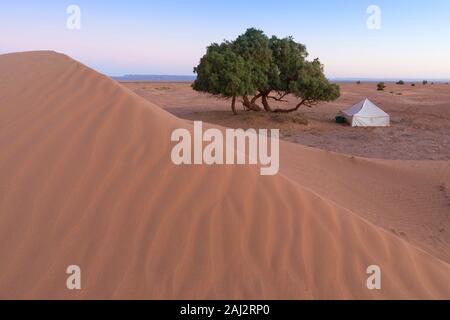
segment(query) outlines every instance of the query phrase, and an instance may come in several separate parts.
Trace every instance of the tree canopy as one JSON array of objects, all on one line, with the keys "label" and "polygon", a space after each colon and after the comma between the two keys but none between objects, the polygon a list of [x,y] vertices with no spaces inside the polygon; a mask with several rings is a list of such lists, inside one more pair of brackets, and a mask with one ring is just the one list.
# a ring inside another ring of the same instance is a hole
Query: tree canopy
[{"label": "tree canopy", "polygon": [[[324,74],[322,65],[318,59],[307,61],[308,54],[305,45],[296,42],[290,37],[280,39],[275,36],[268,38],[262,31],[251,28],[232,42],[226,41],[220,44],[214,43],[207,48],[206,54],[202,57],[198,66],[194,68],[197,78],[192,85],[194,90],[207,93],[226,98],[232,98],[232,110],[236,114],[235,105],[236,98],[241,98],[243,106],[248,110],[256,111],[281,112],[291,112],[297,110],[303,105],[311,107],[321,101],[331,101],[337,99],[340,94],[339,86],[329,82]],[[273,108],[268,101],[285,102],[286,95],[294,95],[298,100],[297,105],[289,108]]]}]

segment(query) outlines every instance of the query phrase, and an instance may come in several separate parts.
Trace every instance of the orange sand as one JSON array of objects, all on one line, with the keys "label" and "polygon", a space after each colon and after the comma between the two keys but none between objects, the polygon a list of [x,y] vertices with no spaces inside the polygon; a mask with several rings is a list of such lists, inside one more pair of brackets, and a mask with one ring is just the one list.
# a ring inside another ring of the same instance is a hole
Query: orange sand
[{"label": "orange sand", "polygon": [[[287,144],[282,151],[283,172],[277,176],[264,177],[259,175],[259,168],[247,166],[202,166],[176,167],[170,159],[172,129],[191,126],[114,82],[66,56],[49,51],[0,55],[0,238],[0,298],[27,298],[96,299],[100,298],[175,299],[279,299],[450,298],[450,267],[448,263],[391,233],[368,219],[372,214],[387,215],[398,206],[379,195],[394,192],[403,185],[407,193],[413,181],[432,182],[425,178],[427,167],[411,168],[347,157]],[[347,186],[332,174],[337,167],[347,170],[353,168],[373,186],[373,193],[355,191],[355,196],[335,201]],[[66,290],[66,267],[73,263],[82,268],[82,291],[76,292]],[[382,268],[382,291],[371,291],[366,288],[366,267],[374,263]],[[429,211],[442,210],[445,206],[425,193],[416,206],[430,204]],[[439,252],[441,257],[446,257],[444,245]]]}]

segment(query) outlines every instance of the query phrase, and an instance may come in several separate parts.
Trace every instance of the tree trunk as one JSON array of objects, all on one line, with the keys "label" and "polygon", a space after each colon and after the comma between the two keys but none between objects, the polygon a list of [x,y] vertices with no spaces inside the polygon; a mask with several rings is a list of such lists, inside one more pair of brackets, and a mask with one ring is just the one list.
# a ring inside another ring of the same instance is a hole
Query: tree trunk
[{"label": "tree trunk", "polygon": [[249,109],[253,111],[261,111],[261,107],[254,103],[253,103],[249,100],[247,96],[244,95],[243,98],[243,105]]},{"label": "tree trunk", "polygon": [[235,107],[236,97],[237,96],[233,96],[231,106],[232,111],[234,115],[237,115],[238,114]]},{"label": "tree trunk", "polygon": [[263,95],[262,96],[262,103],[264,107],[265,111],[270,112],[272,112],[272,110],[268,102],[267,96],[269,96],[265,94]]}]

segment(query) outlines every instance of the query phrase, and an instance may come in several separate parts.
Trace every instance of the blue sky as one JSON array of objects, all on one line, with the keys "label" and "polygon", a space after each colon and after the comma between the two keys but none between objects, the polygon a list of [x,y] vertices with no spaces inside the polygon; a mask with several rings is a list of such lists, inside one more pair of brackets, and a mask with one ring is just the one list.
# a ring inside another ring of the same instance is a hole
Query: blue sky
[{"label": "blue sky", "polygon": [[[137,74],[192,74],[192,70],[210,43],[234,38],[249,27],[254,27],[264,30],[268,35],[287,36],[292,35],[298,41],[306,44],[311,58],[320,57],[328,77],[401,78],[450,78],[450,0],[380,0],[264,1],[242,1],[184,0],[110,1],[103,0],[41,1],[1,0],[0,5],[0,53],[48,49],[63,52],[108,75]],[[73,3],[81,8],[81,30],[69,30],[66,26],[67,15],[66,10]],[[366,27],[369,16],[366,11],[369,5],[377,5],[381,10],[381,30],[371,30]]]}]

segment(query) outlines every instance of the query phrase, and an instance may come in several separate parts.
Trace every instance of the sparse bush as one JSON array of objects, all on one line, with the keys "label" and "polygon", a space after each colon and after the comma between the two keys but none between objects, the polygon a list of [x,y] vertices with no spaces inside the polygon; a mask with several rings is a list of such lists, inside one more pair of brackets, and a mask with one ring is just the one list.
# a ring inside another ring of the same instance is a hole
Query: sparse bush
[{"label": "sparse bush", "polygon": [[412,83],[411,86],[413,86],[413,87],[417,85],[414,83]]},{"label": "sparse bush", "polygon": [[356,84],[359,85],[361,84],[361,81],[357,81]]},{"label": "sparse bush", "polygon": [[423,82],[423,86],[424,85],[428,84],[428,81],[427,80],[423,80],[422,84]]},{"label": "sparse bush", "polygon": [[308,120],[303,113],[298,112],[296,113],[289,114],[283,113],[274,113],[271,117],[273,121],[280,123],[289,123],[289,122],[302,125],[306,125],[308,124]]},{"label": "sparse bush", "polygon": [[379,82],[377,85],[377,90],[380,91],[384,91],[384,90],[386,87],[384,82]]},{"label": "sparse bush", "polygon": [[399,85],[403,85],[406,83],[402,80],[399,81],[395,84]]},{"label": "sparse bush", "polygon": [[164,91],[172,89],[171,88],[167,86],[163,86],[161,87],[157,87],[154,89]]}]

